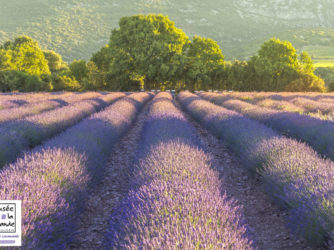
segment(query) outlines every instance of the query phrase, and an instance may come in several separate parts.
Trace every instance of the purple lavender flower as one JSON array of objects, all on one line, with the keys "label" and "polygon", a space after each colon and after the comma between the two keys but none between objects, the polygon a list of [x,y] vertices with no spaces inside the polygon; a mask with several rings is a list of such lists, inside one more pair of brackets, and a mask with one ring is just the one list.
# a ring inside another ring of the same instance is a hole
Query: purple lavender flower
[{"label": "purple lavender flower", "polygon": [[37,145],[68,128],[72,126],[91,114],[107,106],[107,105],[125,95],[121,93],[111,93],[111,94],[103,96],[78,102],[67,106],[55,109],[51,111],[28,117],[27,118],[8,122],[0,126],[0,167],[6,163],[11,162],[24,150],[28,149]]},{"label": "purple lavender flower", "polygon": [[221,249],[252,249],[252,242],[247,238],[246,227],[241,221],[242,217],[240,209],[232,200],[227,199],[226,195],[220,192],[221,185],[217,173],[210,168],[210,160],[208,156],[202,149],[194,129],[186,120],[181,113],[174,105],[170,94],[160,93],[155,98],[151,107],[149,115],[144,125],[142,136],[138,147],[139,151],[137,162],[131,184],[131,190],[112,215],[109,231],[106,236],[105,248],[122,249],[184,249],[206,248]]},{"label": "purple lavender flower", "polygon": [[[28,249],[42,249],[49,248],[62,249],[70,239],[70,234],[75,226],[74,221],[84,206],[88,193],[88,187],[93,185],[103,174],[103,169],[113,145],[117,140],[131,125],[139,110],[152,95],[145,93],[136,93],[120,100],[104,110],[91,116],[35,149],[27,153],[13,164],[6,166],[0,173],[0,199],[9,200],[22,200],[22,224],[23,246]],[[106,95],[107,100],[116,96]]]},{"label": "purple lavender flower", "polygon": [[[245,102],[238,100],[232,99],[225,101],[225,97],[221,103],[219,96],[215,96],[213,101],[217,104],[221,105],[229,109],[235,110],[249,117],[275,129],[283,134],[303,141],[307,143],[319,153],[333,160],[334,160],[334,123],[330,121],[317,119],[317,118],[286,111],[279,111],[261,107]],[[209,95],[208,93],[205,98]]]},{"label": "purple lavender flower", "polygon": [[[252,171],[258,172],[262,177],[266,191],[274,201],[291,211],[290,225],[292,229],[304,236],[312,244],[320,246],[334,229],[334,163],[321,157],[311,148],[307,145],[282,136],[268,127],[255,121],[245,117],[238,113],[213,104],[190,93],[183,92],[178,95],[179,101],[190,114],[216,135],[224,139],[231,150],[238,155],[245,166]],[[223,102],[232,104],[244,102],[230,100]],[[269,116],[266,112],[263,116]]]}]

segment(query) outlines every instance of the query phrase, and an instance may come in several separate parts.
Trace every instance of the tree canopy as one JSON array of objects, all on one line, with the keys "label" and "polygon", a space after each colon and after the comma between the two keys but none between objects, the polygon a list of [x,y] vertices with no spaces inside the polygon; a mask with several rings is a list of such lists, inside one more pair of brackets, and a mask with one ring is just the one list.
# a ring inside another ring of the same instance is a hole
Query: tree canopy
[{"label": "tree canopy", "polygon": [[32,40],[32,38],[26,36],[22,36],[16,38],[13,42],[11,41],[6,42],[3,46],[3,49],[7,51],[8,54],[10,54],[10,69],[17,70],[25,72],[29,74],[34,74],[39,75],[46,74],[50,74],[48,63],[41,48],[39,46],[37,42]]},{"label": "tree canopy", "polygon": [[234,63],[229,69],[227,73],[227,85],[233,87],[233,89],[243,91],[316,91],[325,92],[325,86],[323,80],[315,76],[313,72],[314,70],[313,63],[307,52],[303,52],[298,55],[295,49],[290,42],[272,38],[264,43],[258,52],[258,55],[251,57],[247,63],[240,64],[239,62]]},{"label": "tree canopy", "polygon": [[[220,89],[231,89],[239,91],[318,91],[322,92],[326,90],[324,82],[321,78],[315,75],[312,59],[306,51],[298,54],[290,42],[273,38],[267,41],[262,45],[257,54],[246,61],[236,61],[226,67],[223,54],[217,42],[209,38],[195,36],[191,39],[166,16],[150,14],[151,15],[138,15],[120,18],[119,28],[111,30],[110,42],[93,55],[90,61],[75,60],[68,66],[56,52],[41,49],[36,41],[26,36],[21,36],[0,46],[0,91],[75,90],[96,90],[129,91],[138,90],[142,88],[149,89],[170,88],[178,90],[183,89],[197,90]],[[326,77],[332,74],[326,70],[321,72],[326,73]],[[333,89],[333,83],[327,84],[329,89]]]},{"label": "tree canopy", "polygon": [[119,29],[114,29],[112,32],[109,45],[113,55],[113,59],[111,65],[111,71],[114,73],[116,78],[121,74],[126,74],[130,80],[134,80],[143,79],[148,88],[157,83],[169,82],[175,80],[179,77],[180,69],[183,53],[183,46],[190,42],[185,33],[180,29],[176,28],[173,23],[167,16],[159,15],[137,15],[133,16],[120,18]]},{"label": "tree canopy", "polygon": [[[225,66],[224,57],[220,48],[216,41],[208,38],[202,38],[198,36],[195,36],[190,44],[189,43],[185,51],[186,65],[185,69],[186,75],[186,82],[191,85],[196,84],[202,85],[201,87],[205,89],[210,88],[217,88],[217,85],[223,77]],[[187,86],[193,89],[193,87]]]}]

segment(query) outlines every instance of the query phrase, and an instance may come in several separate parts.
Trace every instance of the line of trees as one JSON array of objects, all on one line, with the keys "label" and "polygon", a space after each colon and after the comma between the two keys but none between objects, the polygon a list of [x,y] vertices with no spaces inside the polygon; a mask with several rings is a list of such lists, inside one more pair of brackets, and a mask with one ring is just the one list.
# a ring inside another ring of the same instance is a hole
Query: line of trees
[{"label": "line of trees", "polygon": [[19,37],[0,46],[0,91],[23,91],[96,90],[129,91],[143,89],[174,89],[205,90],[212,89],[244,91],[315,91],[324,92],[326,88],[323,80],[315,75],[312,61],[309,55],[305,52],[298,55],[291,43],[273,38],[263,44],[257,55],[252,57],[247,61],[236,61],[227,65],[218,43],[212,39],[196,36],[191,39],[180,29],[176,28],[174,24],[167,16],[159,15],[137,15],[121,18],[118,29],[112,29],[109,43],[94,54],[89,62],[82,60],[74,61],[69,65],[62,61],[61,56],[52,51],[44,51],[40,49],[37,43],[27,36]]},{"label": "line of trees", "polygon": [[53,51],[44,51],[39,47],[38,43],[28,36],[22,36],[7,42],[0,46],[0,91],[4,92],[13,91],[29,92],[36,91],[75,91],[94,90],[103,89],[98,86],[92,86],[95,80],[91,80],[96,74],[97,68],[93,62],[86,63],[85,61],[74,61],[69,65],[63,61],[60,55]]},{"label": "line of trees", "polygon": [[252,57],[247,61],[236,61],[227,67],[226,74],[227,78],[225,82],[228,89],[242,91],[309,91],[322,92],[326,91],[324,80],[314,74],[314,69],[312,60],[307,52],[303,52],[299,55],[297,55],[296,51],[290,42],[273,38],[264,43],[258,52],[258,55]]}]

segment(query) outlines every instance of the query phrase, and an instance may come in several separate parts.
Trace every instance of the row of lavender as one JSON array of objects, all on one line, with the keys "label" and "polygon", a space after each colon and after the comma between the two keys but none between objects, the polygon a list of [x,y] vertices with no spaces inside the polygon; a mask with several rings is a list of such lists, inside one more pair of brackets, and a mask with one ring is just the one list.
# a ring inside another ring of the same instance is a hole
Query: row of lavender
[{"label": "row of lavender", "polygon": [[131,125],[140,109],[153,95],[146,93],[137,93],[123,98],[104,110],[93,115],[28,153],[13,164],[5,167],[0,174],[0,197],[4,200],[22,200],[22,223],[23,245],[25,249],[63,249],[74,226],[74,219],[82,209],[88,191],[103,174],[103,170],[108,156],[114,143]]},{"label": "row of lavender", "polygon": [[37,102],[33,102],[33,103],[16,107],[0,110],[0,125],[6,122],[17,119],[21,119],[27,116],[37,114],[67,105],[73,103],[88,99],[96,98],[101,97],[101,94],[97,92],[90,92],[81,94],[73,95],[65,95],[61,97],[44,100]]},{"label": "row of lavender", "polygon": [[[334,96],[330,96],[321,95],[317,96],[311,95],[312,93],[305,94],[282,93],[274,93],[259,92],[261,93],[253,92],[233,92],[231,93],[220,93],[219,96],[222,100],[237,99],[261,106],[282,110],[291,111],[300,113],[311,114],[318,113],[324,116],[334,116]],[[219,94],[213,93],[207,93],[213,96],[213,94],[217,95]]]},{"label": "row of lavender", "polygon": [[112,215],[109,232],[107,233],[105,245],[106,249],[252,249],[252,244],[247,237],[245,225],[241,222],[241,214],[239,209],[232,200],[227,200],[226,195],[220,193],[221,185],[217,173],[210,168],[210,158],[202,149],[195,130],[186,120],[182,114],[173,104],[171,95],[167,93],[160,93],[155,97],[143,129],[141,140],[138,147],[138,156],[137,163],[134,168],[131,184],[131,190]]},{"label": "row of lavender", "polygon": [[315,97],[309,94],[299,95],[294,94],[290,93],[281,94],[255,93],[246,93],[236,92],[238,93],[226,94],[227,93],[220,95],[224,100],[231,99],[238,99],[254,104],[275,109],[290,111],[312,115],[317,115],[317,117],[324,119],[334,119],[334,98],[327,96],[320,95]]},{"label": "row of lavender", "polygon": [[38,145],[47,139],[52,137],[77,123],[86,117],[105,107],[120,98],[126,96],[122,93],[117,93],[115,92],[98,98],[82,101],[47,112],[28,117],[24,119],[16,120],[5,123],[3,126],[0,126],[0,168],[6,163],[14,161],[19,154],[23,151]]},{"label": "row of lavender", "polygon": [[297,113],[285,111],[280,111],[258,106],[239,100],[232,99],[226,100],[218,95],[214,95],[206,93],[201,95],[204,98],[210,100],[216,104],[221,105],[229,109],[235,110],[251,118],[261,122],[277,130],[286,135],[304,141],[314,148],[319,153],[333,160],[334,160],[334,123],[330,121],[318,119],[307,115],[302,115]]},{"label": "row of lavender", "polygon": [[334,187],[334,166],[333,162],[322,158],[308,146],[291,139],[282,136],[271,129],[255,121],[249,119],[238,113],[213,104],[198,97],[199,96],[184,92],[178,95],[179,100],[189,113],[206,127],[218,136],[224,138],[230,149],[238,155],[245,166],[250,170],[260,174],[264,182],[265,188],[269,195],[279,204],[290,210],[290,225],[292,229],[301,234],[312,243],[319,245],[324,243],[329,235],[334,229],[334,197],[333,193]]},{"label": "row of lavender", "polygon": [[73,96],[79,94],[80,96],[80,93],[68,92],[59,92],[51,93],[47,92],[45,93],[9,93],[3,94],[5,93],[0,94],[0,110],[10,108],[16,108],[24,105],[31,104],[51,99],[61,98]]},{"label": "row of lavender", "polygon": [[255,100],[268,99],[289,101],[294,99],[303,98],[310,100],[322,102],[333,102],[334,100],[334,94],[332,93],[323,94],[315,93],[309,93],[301,92],[297,93],[293,92],[224,92],[223,94],[227,96],[231,96],[234,98],[238,98],[245,100],[251,100],[249,101]]}]

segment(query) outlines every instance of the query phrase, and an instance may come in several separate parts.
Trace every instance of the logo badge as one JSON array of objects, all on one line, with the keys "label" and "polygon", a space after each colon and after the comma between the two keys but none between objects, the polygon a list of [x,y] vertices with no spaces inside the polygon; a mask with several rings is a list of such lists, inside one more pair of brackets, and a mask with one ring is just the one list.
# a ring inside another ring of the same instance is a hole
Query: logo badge
[{"label": "logo badge", "polygon": [[8,200],[6,201],[0,200],[0,246],[21,246],[21,201],[13,200]]}]

